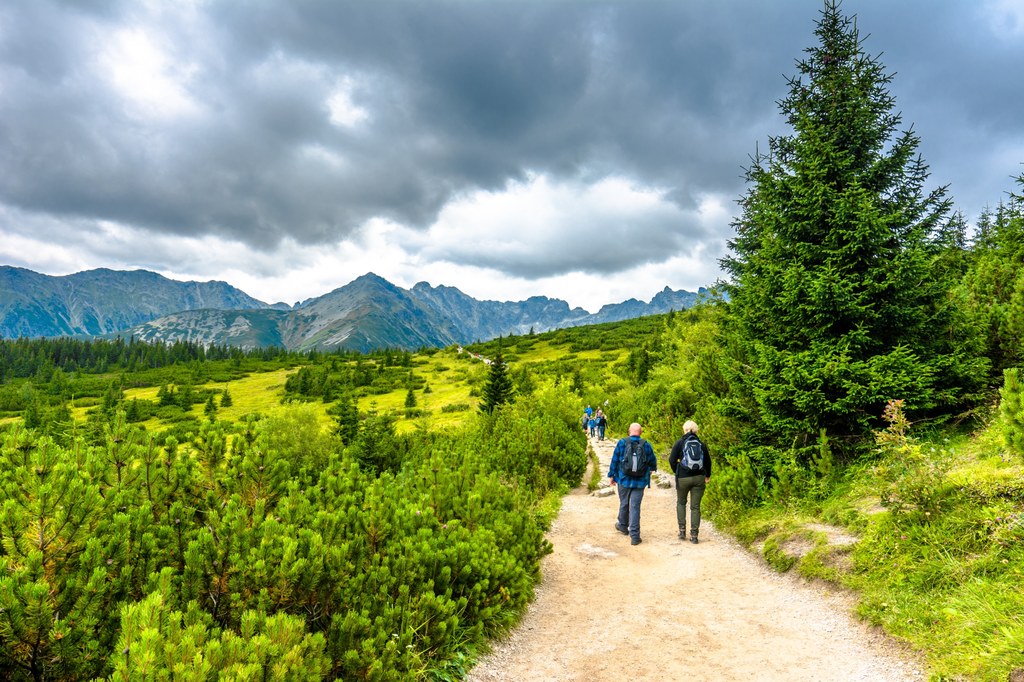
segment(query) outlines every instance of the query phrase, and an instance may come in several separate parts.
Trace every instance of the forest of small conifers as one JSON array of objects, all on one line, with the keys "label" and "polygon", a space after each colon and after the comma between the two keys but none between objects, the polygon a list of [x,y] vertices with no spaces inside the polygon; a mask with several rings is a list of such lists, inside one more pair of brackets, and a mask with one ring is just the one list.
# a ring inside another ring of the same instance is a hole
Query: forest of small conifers
[{"label": "forest of small conifers", "polygon": [[[695,309],[631,321],[498,339],[466,348],[494,361],[488,366],[457,348],[353,353],[296,353],[65,339],[0,341],[0,676],[11,679],[458,679],[486,639],[516,623],[538,579],[546,529],[565,490],[579,483],[588,459],[578,419],[584,405],[607,405],[613,437],[637,420],[662,456],[690,418],[696,420],[717,464],[704,507],[715,523],[778,567],[852,589],[860,615],[920,649],[936,679],[1002,680],[1024,664],[1024,408],[1024,177],[993,191],[993,207],[969,225],[941,184],[933,187],[912,128],[902,126],[882,63],[865,52],[853,19],[828,1],[779,109],[790,130],[752,157],[721,284]],[[816,529],[823,523],[846,529],[860,542],[837,550]],[[794,537],[809,541],[815,549],[797,559],[782,550]]]}]

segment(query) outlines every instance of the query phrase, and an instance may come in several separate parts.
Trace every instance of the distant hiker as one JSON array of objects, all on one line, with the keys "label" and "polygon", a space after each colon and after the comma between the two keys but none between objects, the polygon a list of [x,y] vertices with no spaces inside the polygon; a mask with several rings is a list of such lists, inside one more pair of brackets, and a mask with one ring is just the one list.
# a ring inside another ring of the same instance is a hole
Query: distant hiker
[{"label": "distant hiker", "polygon": [[602,410],[599,407],[596,413],[596,423],[598,435],[598,439],[602,441],[604,440],[607,423],[606,417]]},{"label": "distant hiker", "polygon": [[596,421],[597,423],[596,417],[592,416],[588,419],[589,435],[590,437],[594,437],[596,433]]},{"label": "distant hiker", "polygon": [[588,419],[592,416],[593,412],[593,411],[592,407],[588,404],[585,409],[584,411]]},{"label": "distant hiker", "polygon": [[581,422],[582,430],[586,433],[588,429],[589,421],[589,415],[584,413],[582,417]]},{"label": "distant hiker", "polygon": [[645,488],[649,487],[651,472],[657,469],[657,459],[650,444],[641,438],[642,428],[639,423],[632,423],[629,427],[629,437],[618,441],[614,450],[608,473],[610,486],[618,484],[619,508],[615,529],[621,533],[630,535],[632,545],[639,545],[642,541],[640,535],[640,510]]},{"label": "distant hiker", "polygon": [[700,507],[706,484],[710,481],[712,466],[710,453],[705,444],[697,438],[698,426],[693,420],[687,420],[683,426],[683,435],[674,445],[670,454],[669,465],[676,476],[678,539],[686,539],[686,502],[689,494],[690,520],[690,542],[697,544],[701,516]]}]

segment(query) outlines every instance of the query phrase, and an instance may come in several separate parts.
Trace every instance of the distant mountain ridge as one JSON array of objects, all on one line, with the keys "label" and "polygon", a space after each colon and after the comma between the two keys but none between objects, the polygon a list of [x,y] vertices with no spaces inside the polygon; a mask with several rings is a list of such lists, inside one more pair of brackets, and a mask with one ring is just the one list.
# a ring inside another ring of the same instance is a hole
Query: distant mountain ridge
[{"label": "distant mountain ridge", "polygon": [[126,271],[98,269],[62,276],[50,276],[11,266],[0,266],[0,338],[72,336],[93,336],[117,332],[164,315],[180,311],[204,308],[248,310],[271,307],[224,282],[179,282],[146,270]]},{"label": "distant mountain ridge", "polygon": [[131,336],[149,342],[186,340],[207,345],[228,345],[246,348],[277,346],[298,350],[342,348],[363,351],[386,347],[412,349],[486,340],[501,336],[621,320],[692,307],[705,292],[673,291],[667,287],[646,304],[635,299],[603,306],[595,315],[558,299],[537,296],[518,302],[479,301],[454,288],[420,282],[407,291],[370,272],[335,290],[292,307],[284,304],[267,305],[222,282],[177,282],[148,271],[93,270],[63,277],[52,277],[19,268],[0,266],[0,337],[9,338],[24,336]]}]

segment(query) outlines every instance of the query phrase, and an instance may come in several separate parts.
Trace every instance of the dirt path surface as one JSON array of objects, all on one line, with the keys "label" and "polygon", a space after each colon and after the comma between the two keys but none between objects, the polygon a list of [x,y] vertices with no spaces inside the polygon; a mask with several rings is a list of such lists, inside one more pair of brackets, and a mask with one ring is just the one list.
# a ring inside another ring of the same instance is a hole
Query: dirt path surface
[{"label": "dirt path surface", "polygon": [[[634,546],[613,528],[618,506],[618,496],[595,497],[582,487],[567,496],[548,536],[555,549],[542,563],[543,579],[522,624],[472,670],[468,681],[578,681],[661,680],[898,681],[927,679],[925,672],[896,642],[850,616],[848,599],[794,577],[775,573],[704,520],[697,546],[677,539],[674,488],[662,489],[652,485],[644,495],[641,518],[642,545]],[[606,473],[615,441],[590,441]]]}]

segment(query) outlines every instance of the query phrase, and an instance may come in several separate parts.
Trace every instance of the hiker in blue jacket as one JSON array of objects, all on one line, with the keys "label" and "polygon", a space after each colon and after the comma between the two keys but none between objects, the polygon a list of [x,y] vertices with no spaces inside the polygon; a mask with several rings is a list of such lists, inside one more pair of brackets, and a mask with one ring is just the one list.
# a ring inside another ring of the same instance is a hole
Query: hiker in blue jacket
[{"label": "hiker in blue jacket", "polygon": [[618,486],[619,508],[615,529],[621,533],[630,535],[632,545],[639,545],[642,541],[640,534],[640,509],[645,490],[650,484],[651,473],[657,469],[657,460],[652,447],[647,441],[641,438],[642,428],[639,423],[632,423],[629,427],[629,437],[619,440],[615,447],[608,472],[609,484]]}]

